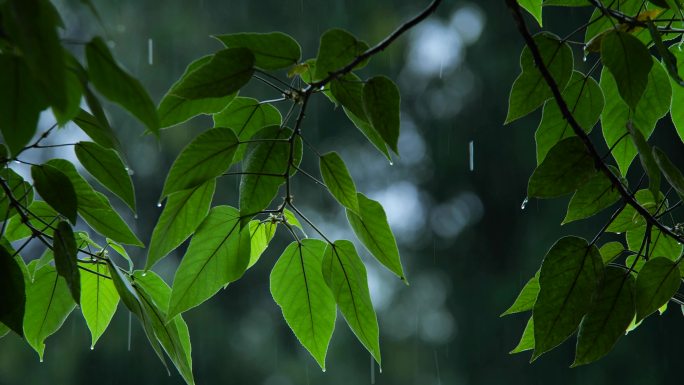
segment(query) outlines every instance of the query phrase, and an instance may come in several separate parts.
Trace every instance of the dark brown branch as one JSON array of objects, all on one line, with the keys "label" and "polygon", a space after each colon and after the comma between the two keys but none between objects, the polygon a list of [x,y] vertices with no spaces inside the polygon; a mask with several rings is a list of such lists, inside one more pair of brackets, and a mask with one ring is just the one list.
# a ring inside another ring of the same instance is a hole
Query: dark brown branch
[{"label": "dark brown branch", "polygon": [[594,160],[595,166],[600,172],[604,173],[621,196],[624,202],[634,208],[646,221],[648,225],[656,228],[666,235],[676,240],[681,243],[684,243],[684,238],[675,233],[673,230],[661,223],[648,210],[641,206],[620,181],[618,177],[614,175],[603,161],[601,156],[597,151],[589,137],[578,123],[569,109],[563,98],[560,90],[554,79],[543,61],[542,57],[533,37],[527,28],[525,21],[516,0],[505,0],[513,16],[519,31],[526,43],[533,57],[534,61],[542,76],[552,92],[553,97],[558,105],[562,115],[572,128],[574,132],[582,141]]}]

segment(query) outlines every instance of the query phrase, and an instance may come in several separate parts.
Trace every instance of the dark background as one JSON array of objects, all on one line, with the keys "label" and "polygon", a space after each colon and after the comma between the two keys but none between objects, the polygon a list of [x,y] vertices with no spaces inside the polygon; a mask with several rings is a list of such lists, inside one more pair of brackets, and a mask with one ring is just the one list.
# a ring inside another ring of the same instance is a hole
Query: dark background
[{"label": "dark background", "polygon": [[[185,314],[192,335],[195,378],[198,384],[362,384],[374,382],[378,384],[646,384],[679,383],[678,362],[684,352],[680,308],[673,304],[664,316],[654,316],[617,344],[614,351],[596,364],[570,370],[575,338],[529,365],[529,352],[511,356],[528,317],[522,315],[498,318],[539,266],[544,253],[560,235],[574,233],[591,239],[607,215],[560,227],[567,200],[531,201],[521,210],[527,179],[535,164],[534,135],[540,112],[503,127],[510,86],[519,72],[518,61],[522,43],[503,1],[445,1],[435,15],[373,60],[361,75],[387,74],[396,80],[402,92],[402,155],[391,166],[325,98],[316,98],[303,125],[304,135],[322,151],[337,150],[348,164],[359,190],[382,202],[397,237],[410,286],[403,285],[364,252],[381,332],[383,372],[371,368],[370,358],[339,315],[324,374],[287,327],[268,290],[269,270],[290,238],[281,232],[260,262],[241,279],[198,308]],[[62,35],[77,42],[68,47],[82,58],[82,42],[99,33],[109,41],[116,58],[149,89],[153,100],[158,101],[190,61],[222,47],[208,35],[244,31],[284,31],[300,41],[305,58],[316,56],[319,34],[332,27],[345,28],[372,45],[426,5],[428,1],[283,1],[153,0],[93,1],[103,18],[100,25],[77,0],[58,2],[66,27]],[[121,305],[109,329],[91,352],[90,337],[81,315],[75,311],[58,333],[48,339],[44,363],[15,335],[0,340],[0,384],[183,384],[175,370],[169,378],[155,356],[135,319],[129,332],[128,314]],[[212,126],[208,117],[164,130],[159,141],[143,134],[142,126],[115,106],[109,106],[111,121],[121,138],[137,189],[139,218],[128,217],[140,238],[147,242],[160,211],[156,204],[166,172],[178,152],[196,134]],[[343,213],[326,192],[301,176],[294,181],[296,203],[332,238],[352,237]],[[545,25],[561,36],[589,18],[589,11],[581,9],[545,10]],[[215,204],[236,204],[238,179],[223,179],[217,191]],[[666,117],[657,130],[656,143],[675,148],[674,131]],[[280,95],[254,80],[242,94],[270,100]],[[169,283],[181,253],[176,251],[155,268]],[[55,144],[85,139],[75,127],[68,127],[52,138]],[[70,149],[33,153],[36,160],[58,157],[75,159]],[[575,50],[576,67],[586,71],[597,58],[582,62],[580,48]],[[143,267],[145,250],[130,248],[138,267]],[[302,167],[317,174],[315,159],[306,158]],[[469,170],[469,141],[473,141],[473,171]],[[42,128],[53,124],[47,112],[41,119]],[[599,131],[593,136],[605,151]],[[149,60],[149,38],[152,42],[152,64]],[[126,351],[131,332],[132,349]]]}]

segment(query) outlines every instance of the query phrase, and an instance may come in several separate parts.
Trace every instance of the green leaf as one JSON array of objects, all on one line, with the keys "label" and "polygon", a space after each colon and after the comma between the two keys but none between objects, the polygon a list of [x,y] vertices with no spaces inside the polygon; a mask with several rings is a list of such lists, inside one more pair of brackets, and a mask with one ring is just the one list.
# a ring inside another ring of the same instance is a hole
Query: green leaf
[{"label": "green leaf", "polygon": [[323,181],[332,195],[340,204],[357,214],[359,213],[359,208],[356,188],[353,180],[342,158],[335,152],[330,152],[321,156],[319,160],[319,166]]},{"label": "green leaf", "polygon": [[0,322],[1,322],[20,336],[24,336],[23,326],[26,298],[26,291],[24,277],[22,270],[19,264],[24,262],[20,259],[14,258],[6,248],[0,245],[0,291],[2,294],[0,297]]},{"label": "green leaf", "polygon": [[681,282],[680,271],[676,262],[664,257],[657,257],[647,261],[640,270],[636,280],[636,320],[639,321],[645,318],[667,303],[679,289]]},{"label": "green leaf", "polygon": [[80,142],[75,145],[75,152],[78,159],[86,170],[105,187],[120,198],[135,212],[136,210],[135,194],[131,178],[125,166],[118,153],[114,150],[105,148],[93,142]]},{"label": "green leaf", "polygon": [[180,315],[170,319],[166,316],[171,290],[161,278],[153,272],[136,271],[133,276],[136,291],[141,301],[146,316],[149,320],[154,334],[185,381],[189,385],[195,385],[192,370],[191,348],[189,332],[185,322]]},{"label": "green leaf", "polygon": [[242,33],[218,35],[214,37],[223,43],[226,47],[231,48],[243,47],[248,49],[254,54],[254,66],[267,70],[274,70],[288,67],[298,62],[301,57],[301,48],[297,42],[290,36],[280,32],[273,32],[269,33]]},{"label": "green leaf", "polygon": [[[655,24],[652,20],[648,19],[646,21],[648,28],[650,34],[657,51],[661,57],[667,71],[670,76],[672,83],[676,84],[680,86],[684,86],[684,82],[678,72],[677,59],[675,55],[664,45],[662,37]],[[681,17],[681,10],[680,15]]]},{"label": "green leaf", "polygon": [[125,248],[121,245],[117,243],[113,240],[109,238],[106,238],[107,246],[109,247],[122,257],[128,262],[129,266],[129,271],[133,269],[133,262],[131,258],[128,254]]},{"label": "green leaf", "polygon": [[368,80],[363,87],[363,101],[364,109],[369,120],[372,125],[391,149],[398,154],[398,143],[400,127],[400,95],[398,87],[389,78],[382,76],[377,76]]},{"label": "green leaf", "polygon": [[381,358],[379,342],[379,332],[377,318],[371,300],[365,267],[352,243],[346,240],[338,240],[332,245],[328,244],[326,248],[322,263],[323,276],[334,297],[337,304],[347,323],[359,340],[381,366]]},{"label": "green leaf", "polygon": [[53,106],[52,111],[56,118],[58,125],[63,126],[79,114],[81,101],[83,92],[83,86],[80,78],[78,72],[82,67],[72,55],[65,50],[65,58],[67,65],[67,70],[65,73],[65,90],[66,92],[65,105],[62,109],[57,106]]},{"label": "green leaf", "polygon": [[80,304],[81,289],[80,284],[81,280],[77,262],[77,256],[78,250],[71,226],[66,222],[60,221],[55,229],[53,239],[53,246],[55,265],[58,274],[64,278],[71,293],[72,297],[77,304]]},{"label": "green leaf", "polygon": [[[0,178],[2,178],[8,186],[14,197],[23,207],[29,207],[34,199],[34,193],[33,186],[27,182],[18,174],[13,170],[9,168],[2,168],[0,171]],[[13,207],[4,191],[0,189],[0,219],[11,218],[18,214],[15,207]]]},{"label": "green leaf", "polygon": [[45,346],[44,342],[46,338],[56,332],[62,325],[75,306],[68,287],[66,281],[58,275],[54,267],[47,265],[36,271],[33,282],[26,288],[26,307],[24,317],[24,335],[28,343],[38,353],[42,362]]},{"label": "green leaf", "polygon": [[235,134],[230,128],[213,128],[202,133],[186,146],[175,160],[167,176],[162,193],[163,198],[175,192],[195,187],[219,176],[228,169],[233,162],[233,158],[239,143]]},{"label": "green leaf", "polygon": [[535,347],[533,359],[557,346],[575,332],[582,318],[590,308],[592,296],[598,288],[603,275],[603,263],[598,249],[593,245],[588,245],[585,239],[572,236],[567,236],[557,241],[546,254],[541,267],[539,280],[540,290],[533,311],[535,325],[534,330]]},{"label": "green leaf", "polygon": [[204,302],[229,283],[238,280],[244,273],[250,260],[250,233],[248,228],[240,229],[240,216],[237,209],[227,206],[216,206],[211,210],[194,235],[175,275],[169,306],[168,316],[171,318]]},{"label": "green leaf", "polygon": [[539,198],[553,198],[571,193],[580,187],[596,174],[594,160],[582,141],[579,137],[573,136],[557,143],[549,152],[545,159],[534,171],[528,182],[528,196]]},{"label": "green leaf", "polygon": [[177,247],[194,232],[207,215],[215,190],[216,182],[212,179],[194,188],[177,192],[170,195],[153,231],[149,246],[145,270],[149,269],[157,262]]},{"label": "green leaf", "polygon": [[91,348],[93,348],[98,340],[105,331],[110,323],[114,315],[118,305],[120,297],[111,279],[105,277],[109,277],[109,272],[108,265],[97,263],[89,266],[89,269],[99,274],[94,274],[87,272],[81,273],[81,299],[80,297],[81,310],[91,334]]},{"label": "green leaf", "polygon": [[647,87],[635,110],[631,112],[629,106],[620,98],[616,82],[610,72],[604,68],[601,74],[600,85],[605,97],[606,104],[601,117],[601,122],[604,138],[608,147],[612,149],[611,153],[617,164],[622,175],[626,175],[630,164],[638,152],[633,143],[625,136],[628,136],[627,124],[631,121],[632,126],[640,131],[645,139],[649,138],[655,127],[657,121],[669,111],[672,98],[672,89],[666,72],[659,63],[654,63],[649,74]]},{"label": "green leaf", "polygon": [[[638,228],[645,225],[645,222],[642,216],[631,206],[627,205],[609,226],[606,231],[619,233]],[[636,201],[652,214],[656,214],[656,210],[660,207],[661,208],[660,204],[656,203],[652,194],[649,190],[638,190],[635,195]],[[658,202],[661,202],[664,197],[661,192]]]},{"label": "green leaf", "polygon": [[[509,106],[505,124],[510,123],[532,112],[553,96],[551,91],[534,62],[530,49],[526,46],[523,50],[520,60],[521,73],[513,84],[509,98]],[[572,51],[568,44],[561,42],[558,37],[547,32],[543,32],[533,37],[546,66],[560,90],[564,89],[571,77],[573,70],[573,58]]]},{"label": "green leaf", "polygon": [[323,241],[312,239],[305,239],[300,242],[293,242],[287,247],[274,266],[270,276],[270,283],[271,293],[276,303],[281,307],[285,320],[303,346],[311,353],[323,370],[325,370],[325,359],[329,342],[333,332],[336,315],[335,300],[323,277],[322,270],[322,261],[326,246]]},{"label": "green leaf", "polygon": [[604,265],[610,263],[619,257],[626,250],[622,243],[615,241],[612,242],[609,242],[600,247],[600,252]]},{"label": "green leaf", "polygon": [[[684,247],[674,239],[664,234],[658,228],[652,228],[648,246],[648,254],[645,256],[649,259],[656,257],[665,257],[674,261],[682,254]],[[646,225],[627,231],[626,236],[627,244],[630,251],[639,252],[646,232]],[[642,250],[642,255],[646,255],[645,250]]]},{"label": "green leaf", "polygon": [[85,52],[87,60],[89,78],[99,92],[111,101],[120,105],[142,122],[152,132],[157,134],[159,129],[159,120],[155,106],[141,83],[122,69],[115,61],[105,43],[100,37],[95,37],[86,45]]},{"label": "green leaf", "polygon": [[[569,223],[573,221],[590,217],[615,203],[620,199],[620,195],[608,177],[602,172],[596,172],[586,183],[579,187],[571,199],[568,205],[567,213],[562,223],[563,224]],[[620,175],[615,167],[609,166],[614,175]]]},{"label": "green leaf", "polygon": [[282,216],[283,214],[283,219],[289,224],[298,228],[304,233],[304,229],[300,222],[292,211],[284,207],[283,211]]},{"label": "green leaf", "polygon": [[[275,125],[280,126],[282,121],[281,113],[272,104],[262,103],[255,99],[243,97],[237,97],[224,109],[220,112],[213,115],[214,127],[227,127],[232,129],[236,134],[241,142],[249,140],[255,134],[265,127]],[[248,144],[241,144],[234,156],[235,161],[242,160],[246,151]]]},{"label": "green leaf", "polygon": [[235,98],[236,93],[231,94],[226,96],[197,99],[187,99],[175,95],[176,89],[182,82],[183,79],[190,73],[209,62],[213,56],[207,55],[190,63],[181,77],[171,87],[160,103],[158,109],[158,113],[160,121],[160,128],[168,127],[182,123],[200,114],[211,114],[216,113],[224,109]]},{"label": "green leaf", "polygon": [[355,234],[366,248],[377,260],[400,278],[407,283],[403,270],[395,238],[389,226],[385,212],[382,206],[378,202],[368,198],[361,193],[357,193],[357,198],[359,205],[359,213],[358,215],[348,209],[346,211],[348,220]]},{"label": "green leaf", "polygon": [[514,302],[501,316],[533,310],[539,291],[539,275],[537,274],[529,280],[525,285]]},{"label": "green leaf", "polygon": [[[292,134],[292,130],[285,128],[281,129],[278,125],[263,128],[256,137],[261,140],[276,139],[272,141],[260,141],[249,145],[243,166],[244,175],[242,175],[239,188],[240,214],[246,218],[255,214],[267,207],[276,196],[280,186],[285,182],[284,174],[288,168],[288,164],[290,157],[290,144],[287,140]],[[301,138],[295,138],[293,161],[294,165],[298,165],[302,157],[302,145]],[[290,172],[294,172],[294,168],[290,166]]]},{"label": "green leaf", "polygon": [[350,120],[369,141],[381,153],[391,162],[392,162],[390,154],[384,141],[380,135],[372,125],[355,115],[350,111],[344,107],[344,112]]},{"label": "green leaf", "polygon": [[46,0],[9,1],[3,12],[3,35],[8,36],[12,42],[16,44],[15,50],[20,51],[24,61],[41,86],[41,92],[33,95],[46,95],[52,105],[64,111],[67,105],[66,78],[67,74],[64,56],[57,27],[62,25],[58,12],[50,2]]},{"label": "green leaf", "polygon": [[534,322],[533,317],[530,317],[527,322],[527,323],[520,340],[518,344],[514,349],[509,352],[509,354],[514,354],[529,350],[535,349],[534,330]]},{"label": "green leaf", "polygon": [[643,135],[639,130],[635,130],[631,125],[627,125],[632,139],[639,153],[640,161],[644,170],[649,178],[649,188],[656,200],[659,196],[660,192],[661,178],[660,170],[654,158],[652,148],[647,142]]},{"label": "green leaf", "polygon": [[[346,31],[341,29],[332,29],[327,31],[321,36],[319,48],[316,60],[314,81],[320,80],[326,77],[330,74],[349,64],[368,49],[370,48],[365,42],[357,40],[353,35]],[[356,68],[361,68],[366,63],[362,62]]]},{"label": "green leaf", "polygon": [[209,61],[183,77],[179,84],[175,85],[172,94],[189,100],[223,97],[235,93],[250,80],[254,71],[254,55],[247,48],[229,48],[216,52]]},{"label": "green leaf", "polygon": [[31,173],[34,183],[35,189],[45,201],[57,211],[68,219],[72,223],[76,223],[77,207],[77,198],[74,188],[69,179],[64,173],[52,166],[44,164],[45,165],[35,165],[31,167]]},{"label": "green leaf", "polygon": [[[670,112],[672,121],[681,140],[684,142],[684,109],[675,107],[680,106],[684,103],[684,88],[677,84],[674,80],[670,79],[670,82],[672,86],[672,102],[671,106],[673,107]],[[684,75],[684,52],[677,46],[672,46],[670,50],[676,61],[678,70],[677,72],[680,77]]]},{"label": "green leaf", "polygon": [[78,205],[78,212],[88,225],[103,236],[109,237],[118,242],[143,247],[143,244],[132,231],[128,225],[113,208],[107,198],[102,194],[94,190],[82,176],[77,171],[73,164],[63,159],[51,159],[45,164],[55,167],[66,175],[70,180],[74,188],[77,197]]},{"label": "green leaf", "polygon": [[[49,236],[53,235],[52,224],[59,218],[59,214],[50,206],[45,201],[35,201],[27,208],[32,214],[29,218],[29,223],[35,228]],[[32,235],[32,229],[24,224],[20,216],[14,216],[9,222],[5,234],[5,238],[10,242],[26,238]]]},{"label": "green leaf", "polygon": [[647,86],[648,80],[648,75],[653,65],[653,60],[645,45],[639,39],[628,33],[616,30],[608,33],[603,37],[601,47],[601,60],[604,66],[609,69],[616,81],[619,92],[622,98],[634,111]]},{"label": "green leaf", "polygon": [[621,268],[609,266],[605,270],[604,277],[597,295],[594,299],[591,308],[582,321],[578,334],[575,359],[571,367],[587,364],[597,360],[609,352],[620,337],[624,335],[635,314],[634,286],[635,287],[634,277]]},{"label": "green leaf", "polygon": [[96,143],[105,148],[117,149],[121,147],[119,142],[108,123],[100,120],[93,115],[82,109],[72,121]]},{"label": "green leaf", "polygon": [[333,96],[343,107],[347,109],[364,122],[369,122],[364,107],[364,83],[359,77],[352,73],[348,73],[342,77],[332,80],[330,84],[330,89]]},{"label": "green leaf", "polygon": [[15,155],[25,147],[33,137],[36,131],[40,112],[47,107],[47,103],[43,96],[43,91],[26,64],[18,56],[3,54],[0,58],[0,72],[6,75],[0,77],[0,118],[0,130],[3,134],[4,142],[8,146],[11,153]]},{"label": "green leaf", "polygon": [[661,149],[654,147],[653,150],[653,156],[656,163],[668,182],[675,190],[681,199],[684,199],[684,176],[680,170],[674,164]]},{"label": "green leaf", "polygon": [[518,4],[533,16],[540,26],[542,26],[542,4],[543,0],[517,0]]},{"label": "green leaf", "polygon": [[[597,82],[591,76],[584,76],[581,72],[573,71],[572,77],[562,94],[564,100],[575,119],[586,133],[590,132],[598,121],[604,105],[603,95]],[[537,153],[537,165],[542,162],[551,148],[562,139],[575,135],[573,130],[563,116],[555,100],[550,100],[544,103],[541,121],[535,134]]]},{"label": "green leaf", "polygon": [[248,269],[254,265],[259,259],[262,254],[266,249],[276,233],[277,228],[277,224],[272,222],[261,222],[257,220],[253,220],[249,222],[250,244],[250,259],[247,267]]}]

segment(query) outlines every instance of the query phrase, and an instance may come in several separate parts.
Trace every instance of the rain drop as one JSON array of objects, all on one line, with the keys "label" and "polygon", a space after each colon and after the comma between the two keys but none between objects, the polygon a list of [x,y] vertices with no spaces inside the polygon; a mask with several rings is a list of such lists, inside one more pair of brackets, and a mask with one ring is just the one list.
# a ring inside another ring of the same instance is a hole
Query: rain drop
[{"label": "rain drop", "polygon": [[325,374],[326,370],[325,367],[324,369],[323,367],[322,372],[324,372]]},{"label": "rain drop", "polygon": [[524,210],[525,209],[527,204],[529,200],[529,198],[527,197],[525,197],[521,204],[520,208],[522,209],[520,210]]},{"label": "rain drop", "polygon": [[160,201],[158,204],[157,202],[157,207],[160,208],[162,207],[162,203]]},{"label": "rain drop", "polygon": [[583,62],[586,62],[587,60],[587,55],[585,55],[587,54],[583,55]]},{"label": "rain drop", "polygon": [[137,220],[138,219],[138,215],[136,214],[134,214],[134,219]]},{"label": "rain drop", "polygon": [[125,169],[129,176],[131,176],[135,174],[134,170],[128,167],[125,167]]},{"label": "rain drop", "polygon": [[394,163],[391,159],[389,162],[390,167],[391,166],[395,165],[394,164]]},{"label": "rain drop", "polygon": [[143,272],[142,275],[144,278],[147,274],[147,272]]},{"label": "rain drop", "polygon": [[92,352],[94,350],[94,346],[91,346],[90,349]]},{"label": "rain drop", "polygon": [[44,362],[42,356],[39,361],[41,363],[43,363]]}]

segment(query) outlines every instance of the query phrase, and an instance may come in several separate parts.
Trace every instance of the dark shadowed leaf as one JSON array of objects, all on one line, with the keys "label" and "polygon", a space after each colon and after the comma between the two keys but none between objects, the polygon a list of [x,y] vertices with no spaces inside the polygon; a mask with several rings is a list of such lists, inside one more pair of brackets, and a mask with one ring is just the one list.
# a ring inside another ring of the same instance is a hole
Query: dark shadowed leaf
[{"label": "dark shadowed leaf", "polygon": [[596,173],[593,159],[582,141],[577,137],[570,137],[559,142],[551,149],[545,159],[534,171],[528,182],[528,197],[552,198],[571,193],[580,187]]},{"label": "dark shadowed leaf", "polygon": [[[351,63],[355,58],[365,52],[369,47],[365,42],[359,41],[351,34],[345,30],[337,29],[332,29],[325,32],[321,37],[318,53],[316,59],[314,81],[323,79],[332,73]],[[356,68],[361,67],[366,63],[362,62]]]},{"label": "dark shadowed leaf", "polygon": [[31,167],[31,173],[34,183],[35,189],[45,201],[57,211],[68,219],[72,223],[76,223],[77,207],[77,197],[73,186],[70,180],[64,173],[52,166],[45,164],[43,165],[36,165]]},{"label": "dark shadowed leaf", "polygon": [[12,257],[10,253],[4,246],[0,246],[0,292],[3,294],[0,297],[0,322],[8,327],[20,336],[24,336],[23,325],[23,321],[25,310],[25,304],[26,300],[24,275],[19,264],[24,262]]},{"label": "dark shadowed leaf", "polygon": [[398,154],[398,143],[400,127],[400,95],[399,90],[392,80],[383,76],[377,76],[368,80],[363,87],[363,100],[364,110],[371,124],[391,149]]},{"label": "dark shadowed leaf", "polygon": [[75,302],[79,304],[81,293],[81,280],[77,260],[77,256],[78,250],[71,226],[66,222],[60,221],[55,228],[53,239],[53,246],[55,265],[58,274],[64,278]]},{"label": "dark shadowed leaf", "polygon": [[262,69],[273,70],[288,67],[298,62],[301,57],[301,49],[298,43],[290,36],[280,32],[273,32],[269,33],[242,33],[218,35],[214,36],[229,48],[243,47],[249,49],[254,55],[254,65]]},{"label": "dark shadowed leaf", "polygon": [[656,257],[646,262],[640,270],[636,280],[636,318],[637,322],[645,318],[657,310],[669,301],[678,290],[681,283],[680,271],[677,263],[665,257]]},{"label": "dark shadowed leaf", "polygon": [[[562,223],[565,224],[573,221],[590,217],[615,203],[620,199],[620,195],[606,175],[602,172],[596,172],[586,183],[579,187],[571,199],[568,205],[567,213]],[[614,175],[619,175],[619,172],[614,167],[609,166]],[[627,181],[624,181],[625,186]]]},{"label": "dark shadowed leaf", "polygon": [[653,60],[645,45],[637,38],[630,34],[616,30],[608,33],[603,37],[601,48],[601,60],[605,67],[609,69],[616,81],[618,89],[622,98],[632,109],[636,109],[637,105],[645,90],[648,82],[648,74],[653,64]]}]

